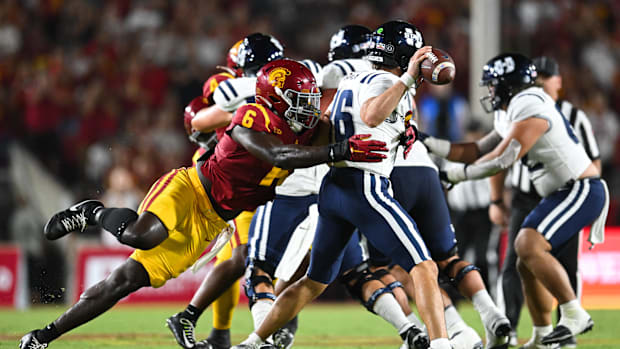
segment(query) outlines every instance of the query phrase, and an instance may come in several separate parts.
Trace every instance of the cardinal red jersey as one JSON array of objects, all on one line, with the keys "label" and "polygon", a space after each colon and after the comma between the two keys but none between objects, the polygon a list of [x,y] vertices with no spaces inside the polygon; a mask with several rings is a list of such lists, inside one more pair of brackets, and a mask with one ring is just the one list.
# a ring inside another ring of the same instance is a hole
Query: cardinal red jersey
[{"label": "cardinal red jersey", "polygon": [[233,127],[242,127],[275,135],[285,144],[299,144],[306,145],[310,144],[314,130],[307,130],[299,134],[294,133],[285,121],[266,108],[259,104],[251,103],[240,107],[235,113],[226,133],[215,148],[215,153],[200,168],[205,177],[209,178],[212,184],[211,194],[215,201],[223,208],[227,210],[240,210],[251,211],[260,205],[273,199],[275,195],[275,186],[280,185],[292,171],[278,168],[251,155],[245,148],[234,141],[230,135]]},{"label": "cardinal red jersey", "polygon": [[213,103],[213,94],[217,88],[220,83],[225,80],[234,78],[234,76],[229,73],[225,72],[221,72],[213,75],[207,79],[203,85],[203,97],[208,99],[210,105],[214,104]]}]

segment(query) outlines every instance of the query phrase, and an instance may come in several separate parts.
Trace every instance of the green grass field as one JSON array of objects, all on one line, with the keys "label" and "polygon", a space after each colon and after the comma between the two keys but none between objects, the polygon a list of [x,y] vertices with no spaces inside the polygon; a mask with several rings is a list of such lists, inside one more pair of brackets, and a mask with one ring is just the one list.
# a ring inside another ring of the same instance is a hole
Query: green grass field
[{"label": "green grass field", "polygon": [[[165,318],[182,309],[183,305],[176,306],[118,306],[102,316],[55,341],[50,348],[178,348],[168,329],[164,327]],[[309,306],[300,314],[300,327],[294,348],[398,348],[401,343],[399,338],[392,327],[357,304],[322,304]],[[32,329],[42,327],[57,317],[66,308],[55,306],[33,308],[26,311],[0,310],[0,348],[16,348],[20,337]],[[620,348],[620,310],[594,310],[590,312],[595,322],[594,331],[578,337],[579,348]],[[246,305],[239,307],[235,315],[233,326],[233,341],[237,343],[245,338],[251,330],[252,320]],[[471,306],[465,305],[459,309],[465,320],[480,333],[483,333],[479,318]],[[199,340],[205,338],[210,330],[211,314],[207,311],[198,322],[197,332]],[[519,330],[520,341],[524,342],[530,334],[531,327],[528,314],[524,312]]]}]

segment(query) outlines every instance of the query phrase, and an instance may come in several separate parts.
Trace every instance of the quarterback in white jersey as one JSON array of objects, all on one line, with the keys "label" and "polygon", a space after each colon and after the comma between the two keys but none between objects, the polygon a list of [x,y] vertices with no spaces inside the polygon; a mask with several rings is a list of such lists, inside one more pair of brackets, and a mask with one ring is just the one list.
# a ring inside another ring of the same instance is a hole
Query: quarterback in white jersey
[{"label": "quarterback in white jersey", "polygon": [[295,315],[302,307],[321,293],[339,274],[345,246],[356,228],[379,250],[407,270],[416,281],[416,297],[419,301],[418,308],[427,326],[432,348],[450,348],[443,312],[443,305],[437,282],[437,269],[411,218],[390,195],[388,178],[391,171],[400,137],[405,130],[404,120],[411,104],[405,94],[414,84],[419,75],[419,64],[431,47],[424,47],[421,35],[413,25],[400,21],[391,21],[381,26],[373,33],[374,49],[370,46],[370,55],[381,70],[350,75],[341,82],[329,112],[333,127],[333,139],[348,139],[356,133],[385,143],[390,152],[387,158],[370,166],[363,166],[345,161],[338,162],[325,177],[319,196],[319,221],[312,249],[308,274],[283,292],[277,299],[273,307],[260,326],[237,348],[251,348],[262,342],[272,333]]},{"label": "quarterback in white jersey", "polygon": [[[510,167],[518,160],[528,164],[534,187],[544,197],[525,219],[515,241],[515,249],[519,258],[518,268],[527,298],[537,300],[527,304],[537,326],[550,329],[535,345],[555,345],[593,328],[593,321],[580,304],[570,284],[565,270],[555,257],[566,243],[585,226],[593,223],[590,238],[592,244],[602,242],[604,235],[604,223],[607,213],[609,196],[605,182],[600,179],[599,172],[580,145],[571,126],[555,107],[554,102],[541,88],[532,87],[537,76],[536,68],[528,58],[519,54],[503,54],[491,59],[483,68],[482,84],[489,87],[490,95],[480,100],[488,112],[501,109],[506,111],[505,119],[497,120],[494,131],[476,143],[454,144],[428,137],[424,142],[433,152],[446,157],[450,160],[464,162],[468,164],[448,169],[445,175],[448,180],[454,183],[464,180],[481,178],[493,175]],[[551,331],[552,296],[557,299],[561,312],[561,317],[557,327]]]}]

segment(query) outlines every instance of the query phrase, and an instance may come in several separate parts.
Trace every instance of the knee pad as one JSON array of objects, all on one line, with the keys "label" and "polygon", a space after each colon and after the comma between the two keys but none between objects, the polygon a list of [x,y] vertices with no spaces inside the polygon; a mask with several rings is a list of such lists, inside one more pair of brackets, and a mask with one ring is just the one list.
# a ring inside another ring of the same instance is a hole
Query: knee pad
[{"label": "knee pad", "polygon": [[468,264],[467,266],[463,267],[457,271],[454,275],[454,277],[450,276],[455,266],[458,262],[463,261],[461,258],[456,258],[447,265],[442,272],[448,279],[454,287],[458,288],[458,284],[462,281],[466,274],[472,271],[478,271],[479,273],[479,268],[472,264]]},{"label": "knee pad", "polygon": [[[382,278],[383,277],[387,275],[391,275],[389,271],[385,269],[381,268],[383,269],[378,269],[371,273],[374,275],[377,280],[381,280]],[[399,281],[394,281],[384,286],[391,291],[398,287],[404,288],[401,282]]]},{"label": "knee pad", "polygon": [[100,224],[103,228],[114,235],[118,239],[123,233],[129,224],[132,223],[138,219],[138,214],[133,210],[126,208],[105,208],[101,210],[99,217]]},{"label": "knee pad", "polygon": [[374,313],[373,309],[372,309],[377,298],[384,293],[391,292],[391,289],[384,287],[375,291],[367,301],[364,301],[362,293],[362,288],[364,284],[373,280],[381,280],[377,275],[382,273],[374,273],[369,270],[368,263],[364,262],[351,271],[340,278],[340,281],[344,283],[348,291],[352,297],[360,301],[370,312]]},{"label": "knee pad", "polygon": [[263,283],[267,284],[273,287],[273,278],[272,274],[267,276],[263,275],[256,275],[255,264],[250,263],[246,274],[246,278],[244,286],[244,290],[247,297],[248,297],[250,310],[258,300],[263,299],[269,299],[275,302],[276,296],[271,292],[256,292],[255,287],[260,284]]}]

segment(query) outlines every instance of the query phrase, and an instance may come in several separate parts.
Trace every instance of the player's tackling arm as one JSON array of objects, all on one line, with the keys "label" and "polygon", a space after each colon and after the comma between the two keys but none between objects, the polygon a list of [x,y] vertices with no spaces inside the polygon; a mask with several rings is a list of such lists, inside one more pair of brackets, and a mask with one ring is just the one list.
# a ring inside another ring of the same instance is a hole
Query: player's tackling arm
[{"label": "player's tackling arm", "polygon": [[368,162],[379,162],[386,156],[375,151],[387,151],[384,142],[365,140],[365,135],[356,135],[342,142],[318,146],[307,146],[295,144],[283,144],[281,140],[274,135],[238,126],[232,129],[231,137],[255,157],[283,169],[305,168],[324,163],[346,160]]}]

